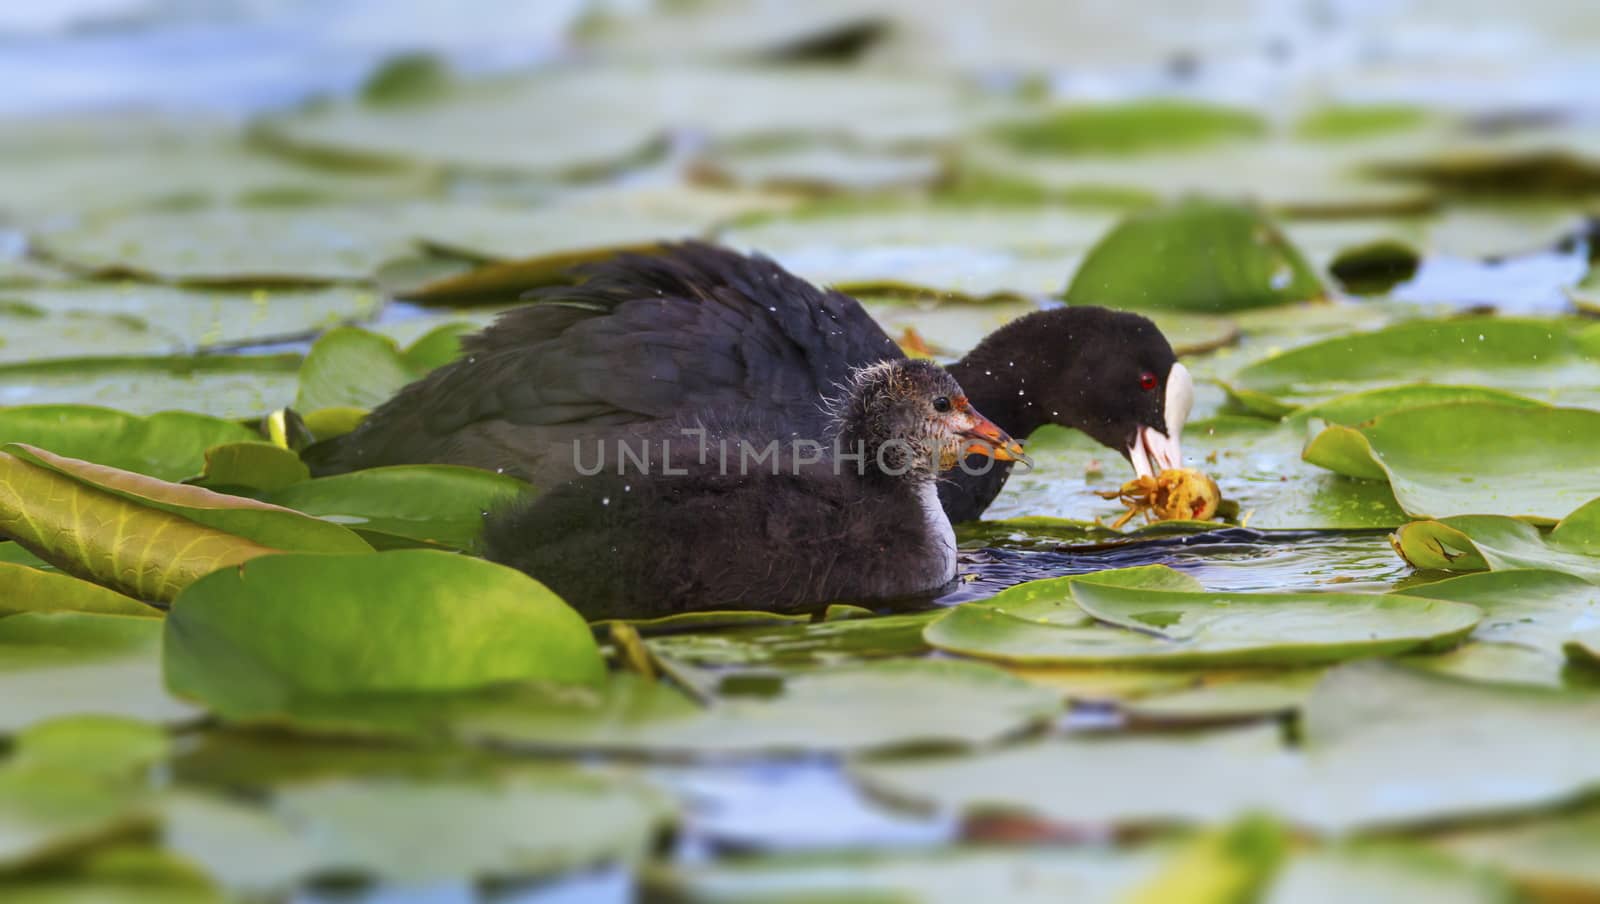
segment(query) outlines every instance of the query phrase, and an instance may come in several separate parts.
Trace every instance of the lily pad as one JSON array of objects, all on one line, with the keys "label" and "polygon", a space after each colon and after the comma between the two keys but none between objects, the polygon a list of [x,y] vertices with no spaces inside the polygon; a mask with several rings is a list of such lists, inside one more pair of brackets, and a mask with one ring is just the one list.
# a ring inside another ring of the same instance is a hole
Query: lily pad
[{"label": "lily pad", "polygon": [[[1288,751],[1273,726],[1184,734],[1070,737],[1021,745],[978,756],[885,760],[854,766],[854,772],[870,789],[894,799],[967,811],[1000,810],[1029,813],[1072,827],[1131,827],[1175,822],[1209,824],[1249,811],[1265,812],[1313,830],[1328,833],[1416,824],[1553,804],[1581,795],[1600,775],[1578,740],[1596,731],[1597,696],[1457,681],[1380,663],[1359,663],[1332,669],[1302,707],[1303,754]],[[1504,771],[1506,761],[1520,764],[1513,777]]]},{"label": "lily pad", "polygon": [[7,562],[0,564],[0,615],[28,612],[68,611],[143,617],[155,617],[161,615],[158,609],[105,587],[61,573]]},{"label": "lily pad", "polygon": [[941,613],[931,612],[852,619],[805,624],[675,634],[652,638],[646,643],[652,652],[672,659],[701,665],[722,666],[783,666],[837,664],[871,658],[920,655],[928,649],[922,637],[922,628]]},{"label": "lily pad", "polygon": [[1424,646],[1450,644],[1468,634],[1481,618],[1481,611],[1470,605],[1408,599],[1394,595],[1322,593],[1276,594],[1223,594],[1098,583],[1094,577],[1072,580],[1072,599],[1091,617],[1120,630],[1020,616],[997,607],[966,603],[926,628],[923,636],[932,645],[949,652],[1032,665],[1301,665],[1398,652]]},{"label": "lily pad", "polygon": [[[1160,308],[1216,313],[1309,300],[1324,294],[1317,274],[1264,212],[1246,205],[1193,198],[1173,205],[1137,212],[1119,224],[1092,248],[1077,270],[1064,297],[1069,304],[1106,304],[1117,307]],[[1160,260],[1160,266],[1151,266],[1153,257]]]},{"label": "lily pad", "polygon": [[999,141],[1017,150],[1037,154],[1075,154],[1092,153],[1133,154],[1145,151],[1195,147],[1232,140],[1255,138],[1263,134],[1266,126],[1259,117],[1245,110],[1177,101],[1155,100],[1121,105],[1086,106],[1047,113],[1041,117],[999,124],[991,132]]},{"label": "lily pad", "polygon": [[205,451],[204,465],[198,477],[187,479],[186,483],[225,493],[248,495],[258,492],[270,492],[311,478],[309,469],[294,452],[275,444],[257,441],[228,443],[211,447]]},{"label": "lily pad", "polygon": [[1413,106],[1394,104],[1373,104],[1375,105],[1330,106],[1312,111],[1303,116],[1295,126],[1296,133],[1303,138],[1316,141],[1346,141],[1367,139],[1371,137],[1415,130],[1427,124],[1431,117],[1426,110]]},{"label": "lily pad", "polygon": [[127,275],[178,282],[226,284],[295,284],[368,280],[385,261],[404,255],[413,247],[404,222],[396,222],[394,209],[382,207],[293,207],[211,208],[102,215],[73,226],[35,236],[40,252],[70,268],[99,275]]},{"label": "lily pad", "polygon": [[67,405],[23,406],[0,409],[0,442],[16,442],[42,447],[64,456],[81,459],[166,480],[177,480],[198,473],[205,464],[207,450],[217,445],[258,440],[260,436],[236,422],[186,412],[161,412],[145,418],[99,407]]},{"label": "lily pad", "polygon": [[893,659],[790,673],[776,686],[776,695],[722,696],[707,709],[701,709],[676,692],[623,675],[614,675],[602,700],[556,699],[546,695],[469,707],[454,721],[464,737],[535,749],[627,751],[660,755],[750,755],[823,751],[853,753],[934,745],[976,745],[989,743],[1054,717],[1063,707],[1059,695],[977,662]]},{"label": "lily pad", "polygon": [[[176,801],[167,811],[167,841],[231,889],[257,893],[287,890],[299,881],[321,875],[359,876],[408,886],[464,879],[530,879],[609,864],[631,866],[646,857],[671,820],[671,807],[659,791],[616,774],[559,767],[521,768],[502,775],[456,778],[342,777],[298,782],[275,789],[265,810],[194,796]],[[242,853],[264,848],[280,868],[270,873]]]},{"label": "lily pad", "polygon": [[98,355],[176,355],[212,348],[308,336],[317,330],[373,316],[381,306],[381,297],[372,290],[342,287],[318,289],[224,289],[196,290],[123,281],[116,283],[19,288],[0,292],[0,315],[15,311],[19,316],[6,316],[6,342],[0,345],[0,361],[40,360],[81,356],[87,346]]},{"label": "lily pad", "polygon": [[1577,636],[1600,629],[1600,588],[1577,576],[1552,571],[1512,570],[1469,575],[1404,589],[1407,596],[1455,601],[1475,605],[1484,612],[1484,619],[1473,632],[1473,640],[1522,646],[1538,650],[1559,663],[1564,645]]},{"label": "lily pad", "polygon": [[[1302,461],[1305,427],[1295,423],[1278,424],[1256,418],[1224,417],[1190,423],[1184,434],[1184,447],[1189,465],[1202,467],[1216,479],[1225,499],[1238,501],[1241,524],[1261,530],[1393,528],[1407,521],[1386,482],[1354,479],[1331,473]],[[1098,497],[1097,492],[1116,488],[1124,478],[1111,463],[1101,475],[1084,475],[1085,461],[1107,461],[1106,451],[1079,433],[1046,426],[1029,437],[1029,450],[1036,463],[1031,471],[1013,473],[1005,491],[987,513],[990,517],[1047,516],[1083,521],[1115,518],[1122,510],[1121,504]]]},{"label": "lily pad", "polygon": [[1303,454],[1307,461],[1356,478],[1387,479],[1401,507],[1415,518],[1437,518],[1471,514],[1500,514],[1553,523],[1571,512],[1575,501],[1600,496],[1600,472],[1593,467],[1593,451],[1600,442],[1600,412],[1582,409],[1516,406],[1482,403],[1457,403],[1407,409],[1383,415],[1357,428],[1331,426],[1313,439]]},{"label": "lily pad", "polygon": [[839,192],[865,193],[926,188],[945,175],[946,164],[935,152],[879,151],[819,144],[807,144],[790,147],[749,149],[736,147],[710,150],[693,161],[691,174],[697,181],[711,185],[824,195]]},{"label": "lily pad", "polygon": [[388,399],[398,390],[419,376],[406,363],[396,343],[388,338],[356,328],[341,328],[330,331],[317,340],[301,365],[300,384],[295,403],[297,409],[307,411],[336,407],[372,408]]},{"label": "lily pad", "polygon": [[466,550],[475,549],[485,514],[499,504],[530,491],[528,485],[513,478],[480,469],[446,465],[419,465],[377,468],[294,483],[261,494],[262,500],[349,527],[377,546],[423,544]]},{"label": "lily pad", "polygon": [[162,623],[153,618],[73,612],[33,612],[0,616],[0,733],[13,734],[35,724],[68,716],[104,715],[160,723],[180,723],[200,716],[200,711],[168,694],[162,682],[160,670]]},{"label": "lily pad", "polygon": [[1289,421],[1304,424],[1316,418],[1330,424],[1355,426],[1390,413],[1408,409],[1453,403],[1478,403],[1522,407],[1542,407],[1543,403],[1508,391],[1476,386],[1456,386],[1420,383],[1369,390],[1336,397],[1319,403],[1294,409],[1285,417]]},{"label": "lily pad", "polygon": [[1515,898],[1513,890],[1503,876],[1491,870],[1467,866],[1420,845],[1397,843],[1347,842],[1301,853],[1288,860],[1269,886],[1262,900],[1269,904],[1337,904],[1356,900],[1373,904],[1502,904]]},{"label": "lily pad", "polygon": [[342,528],[280,507],[164,481],[60,456],[23,444],[10,444],[0,458],[0,530],[58,568],[145,600],[169,600],[190,582],[212,570],[282,550],[356,551],[371,550],[360,538]]},{"label": "lily pad", "polygon": [[1292,349],[1240,369],[1231,384],[1296,406],[1316,403],[1347,393],[1389,385],[1423,381],[1443,384],[1474,385],[1513,391],[1540,401],[1574,404],[1600,401],[1600,334],[1576,321],[1472,317],[1450,320],[1422,320],[1403,322],[1375,331],[1338,336]]},{"label": "lily pad", "polygon": [[[228,715],[267,715],[284,710],[300,697],[346,697],[367,694],[460,691],[524,678],[594,686],[604,680],[604,667],[586,622],[554,594],[519,572],[477,559],[428,550],[400,550],[367,555],[286,555],[266,557],[198,580],[178,596],[167,619],[164,665],[169,687]],[[463,606],[455,593],[463,586],[472,587],[473,605]]]},{"label": "lily pad", "polygon": [[1523,890],[1538,899],[1554,901],[1579,901],[1592,898],[1600,888],[1600,865],[1592,855],[1600,839],[1600,813],[1589,807],[1575,811],[1501,825],[1470,828],[1449,832],[1430,843],[1461,861],[1495,869],[1511,876]]},{"label": "lily pad", "polygon": [[1515,518],[1489,515],[1466,515],[1431,521],[1412,522],[1399,529],[1392,540],[1397,553],[1415,568],[1426,570],[1467,571],[1525,569],[1561,571],[1600,584],[1600,557],[1590,555],[1553,533],[1546,535],[1536,526]]},{"label": "lily pad", "polygon": [[1023,904],[1069,901],[1097,904],[1126,901],[1128,894],[1150,878],[1172,856],[1166,847],[1145,847],[1129,851],[1115,848],[1075,850],[958,848],[923,852],[867,851],[744,858],[705,864],[658,866],[645,874],[645,887],[661,899],[708,904],[789,904],[796,901],[916,901],[922,904],[958,904],[992,897]]},{"label": "lily pad", "polygon": [[293,399],[300,355],[259,355],[138,358],[83,358],[0,365],[0,400],[10,405],[99,405],[142,416],[176,408],[217,417],[234,419],[258,416],[287,405]]},{"label": "lily pad", "polygon": [[7,831],[0,843],[0,870],[13,871],[44,861],[63,852],[134,832],[148,826],[151,821],[140,792],[66,771],[14,768],[0,770],[0,813],[4,813]]},{"label": "lily pad", "polygon": [[[719,141],[823,134],[870,145],[941,139],[996,111],[995,105],[965,92],[955,80],[817,68],[789,70],[742,67],[632,65],[560,67],[465,87],[430,103],[377,108],[351,103],[331,105],[281,119],[267,127],[274,146],[356,161],[415,164],[449,170],[560,175],[595,173],[644,155],[671,130],[694,131]],[[565,123],[558,131],[547,127],[552,121]]]}]

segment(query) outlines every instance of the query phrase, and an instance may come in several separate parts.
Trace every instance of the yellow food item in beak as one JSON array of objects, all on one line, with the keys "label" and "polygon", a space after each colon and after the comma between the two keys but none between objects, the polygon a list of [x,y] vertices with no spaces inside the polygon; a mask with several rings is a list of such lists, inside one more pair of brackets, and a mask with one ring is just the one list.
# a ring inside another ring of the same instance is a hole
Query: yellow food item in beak
[{"label": "yellow food item in beak", "polygon": [[1148,521],[1190,520],[1203,521],[1215,517],[1221,502],[1220,490],[1214,480],[1204,472],[1185,468],[1169,468],[1154,476],[1140,476],[1128,482],[1117,490],[1097,493],[1103,498],[1120,500],[1130,509],[1111,526],[1119,529],[1134,517],[1142,513]]}]

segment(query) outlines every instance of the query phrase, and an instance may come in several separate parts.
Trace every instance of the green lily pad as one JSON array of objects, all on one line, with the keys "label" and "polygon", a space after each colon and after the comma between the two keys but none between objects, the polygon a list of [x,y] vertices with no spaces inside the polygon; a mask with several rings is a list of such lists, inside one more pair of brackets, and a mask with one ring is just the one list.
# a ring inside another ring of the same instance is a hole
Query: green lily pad
[{"label": "green lily pad", "polygon": [[1449,644],[1465,636],[1479,621],[1482,613],[1471,605],[1409,599],[1394,595],[1320,593],[1276,594],[1224,594],[1099,583],[1094,576],[1071,581],[1072,598],[1091,617],[1121,630],[1022,616],[999,607],[971,604],[957,607],[923,631],[929,644],[949,652],[1033,665],[1300,665],[1399,652],[1424,646]]},{"label": "green lily pad", "polygon": [[13,871],[43,861],[61,853],[134,832],[149,825],[150,817],[142,806],[142,793],[67,771],[11,768],[0,770],[0,813],[4,814],[7,830],[0,842],[0,870]]},{"label": "green lily pad", "polygon": [[652,652],[675,660],[708,666],[787,666],[842,663],[871,658],[920,655],[928,649],[922,638],[922,629],[938,612],[826,621],[812,624],[769,626],[712,632],[679,633],[652,638],[646,642]]},{"label": "green lily pad", "polygon": [[211,348],[300,337],[341,323],[365,319],[377,313],[383,299],[372,290],[340,287],[317,289],[226,289],[194,290],[124,281],[118,283],[34,287],[0,291],[0,321],[6,324],[6,341],[0,345],[0,361],[38,360],[81,356],[88,347],[98,355],[176,355]]},{"label": "green lily pad", "polygon": [[423,544],[466,550],[475,549],[485,514],[499,504],[528,492],[530,488],[520,480],[480,469],[446,465],[419,465],[377,468],[299,482],[260,494],[263,500],[349,527],[377,546]]},{"label": "green lily pad", "polygon": [[333,407],[371,408],[389,399],[396,391],[417,378],[418,374],[408,367],[395,341],[354,327],[331,330],[316,341],[302,364],[295,408],[310,411]]},{"label": "green lily pad", "polygon": [[[1579,740],[1596,732],[1597,696],[1458,681],[1382,663],[1357,663],[1331,670],[1302,707],[1302,753],[1286,750],[1275,726],[1160,735],[1072,736],[1026,744],[975,756],[880,760],[852,767],[868,788],[891,799],[970,812],[1002,810],[1028,813],[1070,826],[1125,827],[1178,823],[1211,824],[1249,811],[1264,812],[1317,832],[1344,833],[1363,828],[1396,827],[1548,805],[1576,797],[1594,784],[1600,771]],[[1520,764],[1513,777],[1506,774],[1505,762]]]},{"label": "green lily pad", "polygon": [[1553,656],[1546,650],[1509,643],[1469,641],[1454,649],[1438,653],[1408,654],[1399,660],[1409,667],[1445,676],[1472,681],[1528,685],[1558,689],[1569,686],[1570,669],[1559,655]]},{"label": "green lily pad", "polygon": [[[586,622],[556,596],[519,572],[477,559],[429,550],[400,550],[367,555],[286,555],[265,557],[196,581],[178,596],[167,619],[164,665],[169,687],[226,715],[261,715],[283,711],[301,697],[346,697],[366,694],[456,691],[523,679],[594,685],[604,680],[604,666]],[[456,595],[462,587],[471,587],[472,604],[464,607]]]},{"label": "green lily pad", "polygon": [[301,357],[297,355],[204,355],[192,357],[59,359],[35,363],[0,364],[0,399],[12,405],[97,405],[143,415],[177,408],[222,418],[239,419],[262,415],[292,402]]},{"label": "green lily pad", "polygon": [[1231,385],[1297,406],[1318,403],[1342,394],[1399,383],[1426,382],[1480,386],[1513,391],[1540,401],[1577,404],[1600,400],[1600,358],[1594,354],[1600,334],[1584,329],[1580,321],[1472,317],[1453,320],[1419,320],[1399,323],[1375,331],[1338,336],[1295,348],[1239,369]]},{"label": "green lily pad", "polygon": [[63,770],[110,780],[142,780],[153,765],[165,759],[173,746],[164,728],[144,721],[107,715],[80,715],[52,719],[35,723],[13,737],[13,753],[7,763],[8,768]]},{"label": "green lily pad", "polygon": [[412,244],[404,222],[396,222],[396,211],[385,207],[293,206],[246,208],[204,208],[101,215],[77,225],[35,236],[40,252],[73,269],[100,275],[126,275],[177,282],[231,284],[346,282],[368,280],[384,262],[410,252]]},{"label": "green lily pad", "polygon": [[246,442],[260,439],[254,432],[235,422],[184,412],[161,412],[144,418],[104,408],[68,405],[0,407],[0,442],[17,442],[46,448],[59,454],[167,480],[177,480],[197,473],[204,466],[207,450],[221,444]]},{"label": "green lily pad", "polygon": [[1548,535],[1525,521],[1504,516],[1467,515],[1432,521],[1418,521],[1407,524],[1398,530],[1391,541],[1399,555],[1413,567],[1424,570],[1466,571],[1526,569],[1559,571],[1600,584],[1600,558],[1586,553],[1552,532]]},{"label": "green lily pad", "polygon": [[744,755],[824,751],[852,753],[933,745],[977,745],[989,743],[1056,716],[1062,708],[1060,696],[981,663],[936,660],[890,659],[791,673],[783,678],[775,695],[721,696],[704,710],[662,685],[643,683],[627,675],[615,675],[600,701],[552,697],[548,694],[466,707],[453,721],[463,737],[537,749],[626,751],[664,755]]},{"label": "green lily pad", "polygon": [[1404,589],[1407,596],[1455,601],[1475,605],[1484,612],[1484,619],[1473,632],[1473,640],[1503,644],[1512,644],[1539,650],[1559,663],[1564,645],[1577,635],[1600,629],[1600,588],[1577,576],[1550,571],[1512,570],[1469,575]]},{"label": "green lily pad", "polygon": [[882,294],[885,287],[900,287],[904,293],[936,297],[949,292],[974,298],[1017,293],[1058,294],[1081,257],[1115,220],[1113,212],[1061,205],[1037,204],[911,202],[862,204],[846,202],[818,206],[792,214],[760,217],[722,230],[717,239],[738,249],[766,253],[802,277],[859,295]]},{"label": "green lily pad", "polygon": [[1381,416],[1406,409],[1453,403],[1481,403],[1521,407],[1543,407],[1543,403],[1508,391],[1476,386],[1455,386],[1423,383],[1381,388],[1340,396],[1315,404],[1294,409],[1285,418],[1290,421],[1304,424],[1315,418],[1331,424],[1356,426]]},{"label": "green lily pad", "polygon": [[1330,426],[1312,440],[1303,453],[1307,461],[1352,477],[1388,480],[1398,502],[1414,518],[1437,518],[1471,514],[1500,514],[1547,522],[1556,521],[1570,513],[1576,500],[1600,496],[1600,472],[1592,466],[1594,446],[1600,442],[1600,412],[1581,409],[1517,406],[1483,403],[1456,403],[1401,410],[1378,417],[1358,428]]},{"label": "green lily pad", "polygon": [[717,148],[702,154],[690,165],[692,178],[709,185],[824,195],[836,192],[870,193],[930,187],[945,174],[946,163],[932,151],[876,150],[810,143],[782,148]]},{"label": "green lily pad", "polygon": [[1230,675],[1223,680],[1202,680],[1194,687],[1144,694],[1119,704],[1119,709],[1134,719],[1164,723],[1221,722],[1286,714],[1297,710],[1309,696],[1322,673],[1317,669],[1266,670],[1252,669],[1245,673]]},{"label": "green lily pad", "polygon": [[1332,904],[1357,900],[1371,904],[1503,904],[1514,899],[1514,892],[1504,877],[1488,869],[1469,867],[1420,845],[1394,842],[1348,842],[1302,853],[1289,859],[1271,883],[1262,899],[1267,904]]},{"label": "green lily pad", "polygon": [[1296,133],[1303,138],[1316,141],[1350,141],[1415,130],[1428,124],[1430,116],[1426,110],[1412,106],[1392,105],[1331,106],[1309,112],[1299,120],[1295,127]]},{"label": "green lily pad", "polygon": [[1315,272],[1265,213],[1247,205],[1193,198],[1173,205],[1138,212],[1121,222],[1092,248],[1078,269],[1063,298],[1070,304],[1106,304],[1117,307],[1161,308],[1218,313],[1320,298],[1324,290]]},{"label": "green lily pad", "polygon": [[1136,848],[1050,849],[959,848],[930,851],[853,851],[823,854],[799,854],[732,859],[710,863],[656,866],[644,875],[645,887],[660,899],[707,904],[791,904],[796,901],[916,901],[925,904],[950,904],[996,898],[1023,904],[1069,901],[1102,904],[1121,901],[1169,860],[1170,853],[1164,846]]},{"label": "green lily pad", "polygon": [[180,723],[200,716],[200,711],[168,694],[163,684],[160,669],[162,623],[151,618],[71,612],[32,612],[0,616],[0,729],[0,733],[13,734],[41,722],[72,716],[104,715],[160,723]]},{"label": "green lily pad", "polygon": [[1255,138],[1263,134],[1266,126],[1259,117],[1245,110],[1179,101],[1155,100],[1120,105],[1086,106],[1047,113],[1041,117],[999,124],[991,132],[1001,143],[1021,151],[1036,154],[1076,154],[1091,153],[1132,154],[1152,150],[1196,147],[1233,140]]},{"label": "green lily pad", "polygon": [[[559,67],[463,87],[429,103],[376,108],[355,103],[335,104],[280,119],[266,127],[273,146],[372,164],[412,163],[434,168],[492,173],[583,174],[603,171],[645,154],[671,130],[691,130],[717,141],[824,134],[871,146],[945,138],[995,110],[994,105],[962,90],[956,80],[818,68],[781,71],[756,67],[656,66]],[[552,121],[565,124],[559,131],[547,127]]]},{"label": "green lily pad", "polygon": [[270,492],[310,479],[309,469],[296,453],[275,444],[256,441],[228,443],[211,447],[205,451],[204,464],[198,477],[187,479],[186,483],[221,492],[247,495],[259,492]]},{"label": "green lily pad", "polygon": [[1282,140],[1222,143],[1215,146],[1134,154],[1109,153],[1050,156],[1009,149],[996,142],[974,144],[964,148],[963,165],[978,173],[1003,175],[1009,182],[1030,185],[1035,193],[1069,197],[1097,197],[1137,203],[1173,202],[1199,195],[1255,201],[1280,214],[1316,217],[1380,216],[1423,212],[1432,209],[1436,199],[1432,188],[1380,180],[1358,170],[1345,148]]},{"label": "green lily pad", "polygon": [[[1222,417],[1191,423],[1184,432],[1184,449],[1189,465],[1200,467],[1216,479],[1225,499],[1238,501],[1242,524],[1262,530],[1391,528],[1407,522],[1386,482],[1351,479],[1308,464],[1300,457],[1306,436],[1303,424],[1277,424],[1256,418]],[[1124,511],[1122,504],[1099,497],[1097,492],[1115,489],[1132,474],[1119,474],[1108,453],[1083,434],[1047,426],[1030,436],[1028,446],[1036,467],[1012,474],[1004,492],[986,514],[990,517],[1045,516],[1090,522],[1097,518],[1109,521]],[[1104,473],[1086,476],[1083,469],[1086,461],[1104,462]]]},{"label": "green lily pad", "polygon": [[1572,812],[1517,822],[1451,831],[1429,842],[1444,852],[1464,862],[1492,868],[1511,876],[1522,889],[1535,899],[1551,901],[1580,901],[1593,898],[1600,889],[1600,867],[1592,853],[1600,843],[1600,813],[1589,807]]},{"label": "green lily pad", "polygon": [[[393,777],[343,777],[301,782],[276,789],[264,811],[197,796],[176,800],[167,809],[167,842],[228,887],[241,892],[284,892],[300,880],[318,875],[362,876],[410,886],[472,878],[529,879],[609,864],[630,866],[645,858],[672,818],[667,799],[649,787],[619,775],[561,767],[521,768],[505,775],[424,780]],[[253,860],[256,851],[263,848],[279,868],[270,872]]]}]

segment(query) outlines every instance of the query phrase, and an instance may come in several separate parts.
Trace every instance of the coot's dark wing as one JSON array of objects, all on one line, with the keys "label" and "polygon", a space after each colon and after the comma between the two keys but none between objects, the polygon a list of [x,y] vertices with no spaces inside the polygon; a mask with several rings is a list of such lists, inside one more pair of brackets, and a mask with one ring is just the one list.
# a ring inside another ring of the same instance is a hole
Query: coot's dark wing
[{"label": "coot's dark wing", "polygon": [[767,259],[696,242],[672,246],[657,256],[624,255],[587,268],[581,285],[546,291],[538,302],[507,313],[488,329],[464,341],[464,357],[403,390],[369,417],[358,431],[309,457],[321,472],[404,462],[447,461],[481,464],[470,447],[476,436],[493,434],[499,456],[525,439],[531,449],[553,434],[539,428],[595,429],[651,421],[714,406],[771,407],[776,422],[807,435],[819,434],[824,423],[818,401],[832,395],[853,368],[902,353],[856,301],[840,293],[820,290]]}]

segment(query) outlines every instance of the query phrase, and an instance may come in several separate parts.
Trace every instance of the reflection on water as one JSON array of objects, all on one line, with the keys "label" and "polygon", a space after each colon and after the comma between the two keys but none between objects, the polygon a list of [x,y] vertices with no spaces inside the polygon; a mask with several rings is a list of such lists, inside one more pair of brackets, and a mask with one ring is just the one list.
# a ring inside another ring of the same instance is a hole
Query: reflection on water
[{"label": "reflection on water", "polygon": [[978,576],[937,600],[946,605],[989,596],[1020,582],[1158,563],[1190,574],[1208,589],[1225,592],[1256,592],[1325,590],[1381,592],[1392,588],[1411,571],[1389,546],[1385,532],[1273,531],[1228,528],[1204,533],[1083,545],[1064,545],[1054,551],[1022,550],[988,547],[963,554],[963,570]]}]

